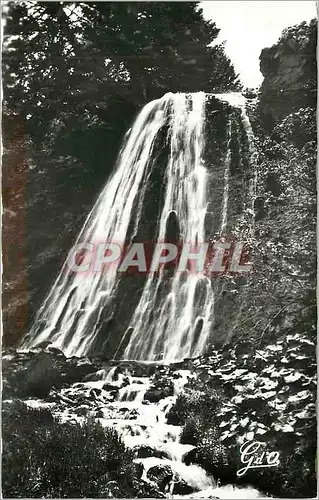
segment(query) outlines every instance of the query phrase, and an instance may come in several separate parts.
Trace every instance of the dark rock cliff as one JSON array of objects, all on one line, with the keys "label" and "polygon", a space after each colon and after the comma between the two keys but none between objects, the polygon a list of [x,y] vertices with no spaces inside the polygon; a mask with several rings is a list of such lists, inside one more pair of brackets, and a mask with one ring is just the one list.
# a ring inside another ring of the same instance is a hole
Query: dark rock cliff
[{"label": "dark rock cliff", "polygon": [[261,87],[260,104],[260,110],[267,125],[271,126],[288,114],[303,107],[315,107],[316,101],[317,74],[316,65],[317,21],[313,19],[309,24],[305,22],[285,30],[276,44],[269,48],[263,49],[260,56],[260,69],[265,79]]}]

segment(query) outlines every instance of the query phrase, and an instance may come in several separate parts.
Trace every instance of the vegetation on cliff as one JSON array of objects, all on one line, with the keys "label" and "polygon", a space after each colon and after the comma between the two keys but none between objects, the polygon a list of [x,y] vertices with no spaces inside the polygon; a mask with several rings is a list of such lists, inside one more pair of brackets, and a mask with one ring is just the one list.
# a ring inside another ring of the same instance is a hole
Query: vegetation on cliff
[{"label": "vegetation on cliff", "polygon": [[297,111],[301,108],[316,107],[317,87],[317,63],[316,58],[317,36],[317,20],[313,19],[310,23],[305,22],[285,29],[276,44],[269,48],[265,48],[260,54],[260,68],[264,78],[261,88],[261,93],[259,106],[260,112],[263,117],[263,125],[270,129],[279,121],[283,119],[287,114]]}]

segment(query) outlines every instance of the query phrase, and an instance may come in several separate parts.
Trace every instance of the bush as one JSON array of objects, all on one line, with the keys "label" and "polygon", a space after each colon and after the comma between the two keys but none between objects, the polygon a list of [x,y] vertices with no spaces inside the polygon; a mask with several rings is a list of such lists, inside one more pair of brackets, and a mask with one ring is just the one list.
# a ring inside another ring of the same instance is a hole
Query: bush
[{"label": "bush", "polygon": [[206,383],[199,377],[196,382],[190,382],[191,387],[188,387],[185,392],[179,395],[175,404],[170,411],[168,421],[178,423],[183,426],[181,437],[181,443],[194,445],[197,448],[191,454],[190,462],[199,464],[204,467],[217,478],[223,477],[223,468],[228,465],[228,453],[226,448],[221,442],[221,431],[219,427],[219,420],[216,416],[222,407],[222,403],[224,396],[206,385],[206,391],[204,388]]},{"label": "bush", "polygon": [[31,409],[21,402],[6,404],[3,410],[3,496],[9,498],[15,497],[50,498],[102,498],[111,495],[118,497],[156,496],[156,491],[148,495],[144,483],[138,480],[136,466],[133,462],[133,452],[127,449],[116,431],[112,429],[105,429],[98,423],[88,420],[84,424],[58,423],[46,409]]},{"label": "bush", "polygon": [[[243,342],[239,345],[235,342],[226,346],[220,352],[204,358],[196,369],[197,377],[192,379],[184,394],[180,396],[171,411],[183,426],[182,441],[197,446],[187,457],[187,463],[198,463],[216,478],[227,483],[249,484],[268,494],[283,497],[301,498],[314,496],[316,491],[315,459],[316,455],[316,416],[315,397],[316,385],[315,330],[301,331],[305,327],[306,315],[311,313],[306,309],[292,330],[286,332],[285,336],[254,350]],[[239,447],[245,441],[260,441],[267,450],[280,452],[280,464],[274,468],[250,470],[240,478],[235,477],[240,466]],[[212,389],[212,384],[220,391],[218,396]]]},{"label": "bush", "polygon": [[189,417],[191,418],[187,419],[182,431],[180,441],[183,444],[190,444],[196,446],[198,443],[200,438],[201,432],[201,424],[200,419],[199,419],[195,417]]},{"label": "bush", "polygon": [[[220,395],[213,389],[203,392],[202,386],[198,389],[189,388],[184,392],[179,395],[175,403],[167,415],[168,423],[171,423],[175,425],[182,425],[193,416],[199,419],[199,423],[210,422],[216,413],[217,409],[220,407],[222,399]],[[197,386],[198,388],[198,381]]]}]

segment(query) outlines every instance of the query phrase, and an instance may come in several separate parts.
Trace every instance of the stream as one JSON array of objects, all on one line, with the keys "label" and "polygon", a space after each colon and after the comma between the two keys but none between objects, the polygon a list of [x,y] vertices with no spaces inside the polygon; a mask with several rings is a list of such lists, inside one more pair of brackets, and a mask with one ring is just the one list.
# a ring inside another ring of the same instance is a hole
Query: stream
[{"label": "stream", "polygon": [[[151,481],[147,473],[154,467],[168,466],[173,474],[164,491],[166,498],[195,498],[248,499],[263,498],[257,490],[250,487],[241,488],[231,485],[218,485],[213,477],[208,475],[204,469],[198,465],[186,465],[183,460],[186,454],[192,450],[195,446],[180,443],[181,426],[167,424],[167,415],[189,378],[193,376],[189,370],[181,369],[176,369],[171,378],[173,385],[173,394],[165,397],[161,397],[158,401],[150,401],[145,398],[152,385],[152,376],[141,376],[118,364],[102,369],[87,378],[85,382],[77,383],[62,389],[53,396],[49,402],[33,399],[25,400],[30,407],[49,407],[53,415],[62,421],[74,421],[83,422],[88,415],[92,416],[96,419],[105,427],[112,427],[118,431],[128,448],[133,448],[136,452],[135,462],[143,464],[142,480]],[[177,488],[176,483],[183,487]],[[156,398],[147,396],[152,400]],[[184,494],[184,490],[189,492]]]}]

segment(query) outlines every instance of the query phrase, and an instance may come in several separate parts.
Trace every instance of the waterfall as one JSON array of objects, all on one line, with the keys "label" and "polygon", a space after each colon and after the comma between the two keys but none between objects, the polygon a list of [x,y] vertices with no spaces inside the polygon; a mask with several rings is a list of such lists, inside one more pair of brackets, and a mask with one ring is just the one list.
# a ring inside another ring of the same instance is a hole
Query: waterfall
[{"label": "waterfall", "polygon": [[[120,154],[117,166],[112,177],[106,185],[86,220],[77,242],[89,242],[114,241],[121,245],[125,242],[135,200],[139,198],[138,210],[135,215],[135,223],[138,223],[150,166],[154,142],[160,129],[164,126],[167,119],[168,108],[171,101],[171,95],[167,94],[161,99],[147,104],[139,114]],[[29,336],[24,345],[29,347],[40,342],[49,340],[64,351],[68,355],[81,355],[85,354],[94,340],[95,329],[91,319],[97,320],[96,313],[108,305],[117,282],[116,266],[109,267],[107,273],[84,274],[78,273],[70,276],[64,266],[51,291],[41,308]]]},{"label": "waterfall", "polygon": [[[121,247],[131,242],[138,232],[141,222],[145,197],[150,181],[154,160],[154,150],[156,142],[164,131],[168,130],[166,140],[168,151],[166,166],[163,170],[163,193],[155,233],[155,241],[162,242],[169,239],[168,228],[170,218],[174,215],[177,225],[176,241],[189,243],[191,247],[205,242],[211,235],[205,228],[211,194],[208,190],[210,173],[204,159],[205,139],[205,111],[207,96],[202,92],[191,94],[168,94],[144,106],[127,134],[114,171],[87,218],[76,243],[116,242]],[[161,268],[157,273],[150,271],[144,282],[142,292],[130,319],[126,332],[118,346],[118,354],[126,359],[163,360],[168,362],[198,355],[204,351],[210,339],[214,321],[214,292],[210,278],[201,274],[188,271],[181,272],[175,269],[168,278],[165,268]],[[38,313],[31,329],[24,341],[23,347],[30,348],[44,341],[49,341],[69,355],[84,355],[91,351],[99,332],[98,326],[103,320],[104,311],[111,308],[119,286],[118,264],[108,267],[107,272],[85,273],[69,273],[65,264]],[[224,171],[224,191],[221,210],[221,222],[220,233],[224,233],[227,223],[229,186],[231,122],[228,122],[227,149]],[[244,106],[243,98],[234,93],[215,96],[241,109],[242,122],[250,144],[252,131]]]},{"label": "waterfall", "polygon": [[224,172],[224,188],[222,208],[222,218],[220,232],[222,236],[226,230],[227,224],[228,200],[229,196],[229,176],[230,172],[231,152],[230,146],[231,136],[231,121],[229,121],[227,131],[227,149],[225,161]]},{"label": "waterfall", "polygon": [[[165,276],[163,268],[158,276],[153,273],[149,275],[141,298],[130,325],[131,337],[124,354],[124,358],[141,359],[153,359],[160,350],[165,361],[170,361],[200,354],[207,343],[213,319],[214,297],[210,281],[207,277],[187,272],[183,274],[176,269],[169,289],[165,295],[160,293]],[[173,101],[173,110],[170,123],[171,137],[170,156],[166,173],[167,183],[163,208],[160,218],[157,241],[165,241],[168,217],[173,210],[178,220],[180,229],[179,239],[192,245],[205,241],[204,221],[207,210],[207,172],[203,163],[205,95],[199,92],[193,95],[190,101],[185,94],[178,94]],[[195,334],[200,327],[200,333]]]}]

